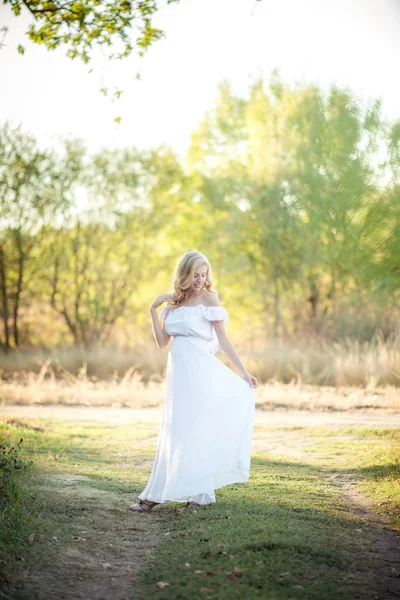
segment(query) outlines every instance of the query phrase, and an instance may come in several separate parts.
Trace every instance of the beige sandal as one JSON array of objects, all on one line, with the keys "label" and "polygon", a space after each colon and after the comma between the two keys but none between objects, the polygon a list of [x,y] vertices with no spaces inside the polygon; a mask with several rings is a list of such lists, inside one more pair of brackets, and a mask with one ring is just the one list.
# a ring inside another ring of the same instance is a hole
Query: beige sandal
[{"label": "beige sandal", "polygon": [[139,502],[134,504],[130,506],[129,507],[130,510],[148,512],[155,506],[161,503],[156,502],[150,502],[150,503],[143,501],[145,500],[140,499]]},{"label": "beige sandal", "polygon": [[191,511],[189,510],[195,509],[201,506],[201,505],[193,501],[187,501],[183,507],[177,509],[177,512],[181,513],[185,513]]},{"label": "beige sandal", "polygon": [[185,505],[186,508],[196,508],[201,506],[202,505],[193,501],[188,501]]}]

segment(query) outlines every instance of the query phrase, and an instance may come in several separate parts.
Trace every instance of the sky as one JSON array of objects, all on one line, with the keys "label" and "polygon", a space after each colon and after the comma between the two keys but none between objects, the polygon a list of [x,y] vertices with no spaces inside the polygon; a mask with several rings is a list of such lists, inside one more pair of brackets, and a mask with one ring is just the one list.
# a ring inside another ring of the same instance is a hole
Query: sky
[{"label": "sky", "polygon": [[[14,16],[8,5],[0,4],[0,24],[10,27],[0,53],[0,125],[8,120],[34,135],[41,146],[54,147],[62,137],[78,137],[84,140],[89,150],[95,152],[105,147],[113,148],[133,145],[140,149],[149,149],[165,143],[183,155],[190,143],[190,135],[216,100],[218,83],[229,80],[235,92],[245,95],[252,80],[263,77],[267,83],[275,67],[288,86],[299,80],[315,84],[326,90],[333,84],[350,88],[363,102],[381,98],[383,115],[390,119],[400,118],[400,87],[398,83],[398,66],[400,62],[400,0],[217,0],[180,0],[179,4],[167,5],[164,0],[153,23],[164,30],[166,38],[156,42],[141,59],[134,55],[123,61],[110,61],[98,50],[89,66],[66,57],[66,46],[51,52],[29,41],[25,32],[32,19],[25,10],[19,18]],[[102,85],[124,90],[120,100],[114,101],[99,92]],[[25,55],[17,53],[17,44],[25,46]],[[122,117],[120,125],[113,121],[116,116]],[[140,69],[141,81],[135,78]]]}]

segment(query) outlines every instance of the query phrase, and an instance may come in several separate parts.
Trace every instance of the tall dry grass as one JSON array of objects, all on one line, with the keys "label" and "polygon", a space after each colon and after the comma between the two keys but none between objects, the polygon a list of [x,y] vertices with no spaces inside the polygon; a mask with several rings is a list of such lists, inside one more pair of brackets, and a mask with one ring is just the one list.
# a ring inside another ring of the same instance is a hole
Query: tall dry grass
[{"label": "tall dry grass", "polygon": [[[400,342],[398,338],[387,342],[380,340],[368,344],[349,339],[341,344],[324,342],[270,342],[252,352],[246,347],[235,344],[248,370],[256,375],[260,384],[256,391],[256,406],[265,409],[345,410],[367,409],[400,410]],[[0,355],[0,404],[53,404],[144,408],[160,406],[163,402],[165,385],[164,381],[167,353],[158,349],[152,341],[130,350],[98,348],[78,349],[25,350]],[[223,353],[218,357],[229,365]]]},{"label": "tall dry grass", "polygon": [[[364,342],[349,338],[339,343],[320,340],[270,340],[255,349],[239,343],[235,345],[248,370],[256,375],[261,383],[276,381],[284,384],[294,382],[314,385],[337,386],[362,386],[369,389],[387,385],[400,387],[400,334],[386,341],[378,337],[374,341]],[[134,376],[144,383],[161,382],[165,374],[167,350],[159,350],[152,340],[146,343],[137,344],[133,349],[94,347],[89,349],[72,347],[64,348],[18,350],[7,353],[0,353],[0,380],[7,381],[18,379],[27,381],[37,374],[41,381],[59,379],[75,380],[84,375],[91,382],[121,382]],[[229,364],[227,357],[222,353],[218,357]]]},{"label": "tall dry grass", "polygon": [[[16,377],[8,381],[0,381],[0,406],[15,405],[35,406],[52,405],[123,408],[153,408],[162,406],[165,390],[165,381],[143,381],[141,375],[132,368],[127,371],[120,381],[115,380],[107,381],[91,381],[87,375],[85,365],[76,377],[65,370],[62,378],[56,378],[53,374],[49,379],[43,375],[49,367],[46,363],[38,374],[32,372],[24,376]],[[299,382],[285,384],[275,381],[259,385],[256,390],[256,408],[263,410],[306,410],[311,411],[332,410],[336,411],[377,410],[400,412],[400,393],[398,387],[388,386],[372,389],[352,387],[334,387],[304,384]]]},{"label": "tall dry grass", "polygon": [[276,380],[283,383],[288,383],[294,380],[300,382],[314,385],[341,386],[361,386],[371,389],[382,385],[400,386],[400,334],[386,341],[378,337],[372,341],[361,342],[351,337],[340,342],[331,342],[320,340],[290,342],[284,341],[276,342],[271,340],[261,349],[249,356],[248,364],[262,381]]}]

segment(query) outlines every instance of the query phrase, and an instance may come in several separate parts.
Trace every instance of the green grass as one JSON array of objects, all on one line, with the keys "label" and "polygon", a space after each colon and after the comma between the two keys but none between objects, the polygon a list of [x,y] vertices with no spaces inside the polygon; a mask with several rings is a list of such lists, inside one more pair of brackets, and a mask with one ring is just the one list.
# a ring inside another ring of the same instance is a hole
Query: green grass
[{"label": "green grass", "polygon": [[[196,592],[220,598],[329,598],[353,597],[355,583],[347,578],[354,572],[354,554],[360,550],[358,541],[353,538],[354,524],[352,518],[342,515],[338,497],[327,490],[317,474],[311,472],[308,465],[287,463],[258,455],[253,457],[251,482],[246,485],[240,484],[219,492],[218,504],[171,522],[169,530],[172,534],[160,544],[154,565],[143,576],[144,589],[139,597],[143,599],[151,593],[153,598],[192,598]],[[154,583],[158,580],[169,582],[168,592],[154,590]],[[200,591],[209,587],[209,592]]]},{"label": "green grass", "polygon": [[[67,548],[72,547],[95,555],[106,549],[109,542],[107,531],[110,527],[115,535],[119,531],[122,537],[133,521],[125,507],[130,504],[135,495],[143,489],[154,449],[141,447],[142,440],[152,438],[157,435],[157,428],[153,428],[146,423],[128,424],[121,426],[93,423],[82,425],[48,419],[23,419],[18,426],[0,422],[0,439],[7,440],[10,445],[23,437],[22,454],[34,461],[34,468],[20,478],[20,506],[4,512],[1,519],[0,538],[0,584],[6,585],[15,598],[26,599],[26,592],[21,583],[27,570],[39,571],[54,558],[55,552],[59,559],[53,576],[62,579],[63,573],[62,552]],[[38,598],[46,598],[46,592],[41,592],[42,584],[37,583]],[[65,587],[68,588],[71,575],[65,572]],[[116,553],[123,543],[122,538],[115,543]],[[33,543],[28,540],[33,533],[37,538]],[[75,576],[79,571],[79,565],[75,565]],[[88,536],[81,531],[88,531]]]},{"label": "green grass", "polygon": [[[24,419],[19,425],[0,422],[0,436],[13,442],[22,437],[25,456],[34,460],[34,469],[20,478],[20,509],[3,514],[0,542],[4,584],[12,598],[27,598],[23,574],[30,570],[39,578],[31,585],[40,598],[51,597],[50,576],[55,576],[60,589],[88,576],[84,561],[65,559],[73,550],[100,563],[109,557],[123,559],[141,543],[140,535],[132,538],[132,530],[152,534],[157,540],[154,556],[143,563],[130,597],[142,600],[149,597],[160,600],[198,598],[291,600],[372,598],[379,593],[376,558],[370,551],[376,531],[374,526],[361,523],[358,516],[348,511],[339,489],[329,484],[326,473],[352,474],[360,481],[359,488],[374,500],[374,509],[383,512],[396,526],[400,494],[399,483],[399,431],[394,429],[336,428],[285,428],[273,431],[284,436],[285,443],[294,445],[300,439],[307,444],[304,459],[286,457],[258,450],[253,453],[250,482],[217,489],[217,504],[186,514],[175,513],[179,503],[169,503],[148,514],[134,514],[126,508],[146,484],[154,455],[158,428],[145,423],[119,425],[91,423],[77,424],[49,419]],[[273,430],[257,426],[256,432],[267,437]],[[102,577],[103,571],[100,565],[98,573],[91,571],[91,577]],[[159,581],[169,583],[162,590],[156,586]],[[389,504],[377,505],[387,497]]]},{"label": "green grass", "polygon": [[334,468],[339,474],[352,476],[359,481],[358,489],[373,501],[373,510],[387,517],[393,528],[400,530],[400,430],[387,428],[341,428],[333,431],[328,428],[309,428],[304,432],[312,441],[312,445],[307,447],[307,451],[314,456],[313,463],[326,468]]}]

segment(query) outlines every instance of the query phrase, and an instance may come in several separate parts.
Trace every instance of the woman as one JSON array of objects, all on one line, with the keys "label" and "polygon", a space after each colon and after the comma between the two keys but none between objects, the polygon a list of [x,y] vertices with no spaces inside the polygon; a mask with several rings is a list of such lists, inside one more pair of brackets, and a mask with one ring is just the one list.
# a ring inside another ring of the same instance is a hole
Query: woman
[{"label": "woman", "polygon": [[[164,348],[172,340],[168,355],[165,400],[155,459],[147,486],[139,496],[139,502],[130,506],[131,510],[149,511],[158,504],[169,501],[186,502],[186,508],[215,503],[215,488],[248,480],[254,417],[254,389],[258,384],[257,379],[247,372],[226,332],[225,324],[230,316],[221,305],[213,286],[211,266],[203,253],[192,251],[181,256],[173,275],[173,293],[159,295],[150,307],[154,336],[159,348]],[[218,350],[223,350],[240,374],[240,377],[213,354]],[[161,325],[155,310],[164,302],[170,303],[160,311]]]}]

